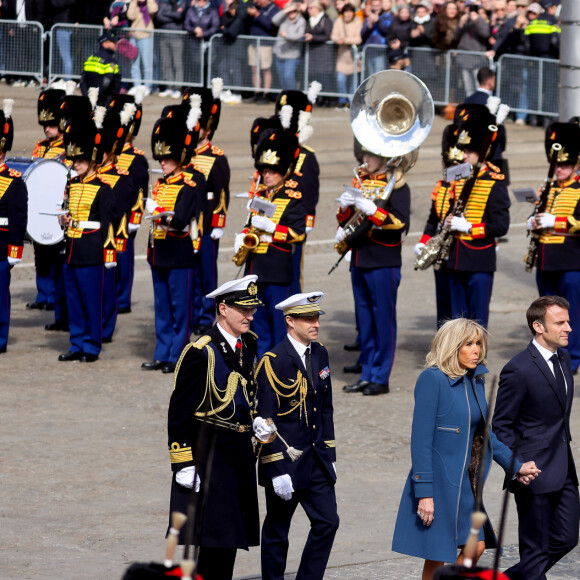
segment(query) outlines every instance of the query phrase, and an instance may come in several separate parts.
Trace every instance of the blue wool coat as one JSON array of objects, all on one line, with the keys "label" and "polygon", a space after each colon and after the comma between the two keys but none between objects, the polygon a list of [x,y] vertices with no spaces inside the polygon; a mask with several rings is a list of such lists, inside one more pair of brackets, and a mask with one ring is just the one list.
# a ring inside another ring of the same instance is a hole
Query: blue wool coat
[{"label": "blue wool coat", "polygon": [[[457,546],[465,543],[465,538],[457,538],[458,522],[470,518],[470,513],[460,513],[462,486],[468,473],[474,431],[471,427],[472,412],[480,417],[479,408],[472,409],[467,395],[472,388],[468,376],[452,379],[434,366],[422,372],[415,386],[415,404],[411,440],[412,467],[406,482],[399,508],[392,546],[394,551],[425,559],[447,562],[455,562],[457,555]],[[491,456],[507,471],[512,455],[508,447],[500,442],[492,431],[484,469],[484,481],[487,476],[491,465]],[[434,520],[430,527],[424,526],[417,514],[419,498],[434,497]],[[478,365],[473,375],[476,392],[484,417],[487,413],[483,375],[489,371],[482,365]],[[493,540],[493,531],[488,521],[486,525],[486,536]],[[519,471],[522,463],[516,460],[514,470]]]}]

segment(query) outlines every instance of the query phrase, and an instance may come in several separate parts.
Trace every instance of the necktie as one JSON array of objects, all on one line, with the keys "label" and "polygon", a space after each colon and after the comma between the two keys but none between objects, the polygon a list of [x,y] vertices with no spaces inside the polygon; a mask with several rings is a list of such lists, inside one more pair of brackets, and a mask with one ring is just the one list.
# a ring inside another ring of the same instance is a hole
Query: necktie
[{"label": "necktie", "polygon": [[313,377],[312,366],[310,348],[309,346],[305,351],[305,366],[308,378],[311,384],[313,385]]},{"label": "necktie", "polygon": [[557,387],[560,396],[562,396],[565,400],[566,396],[566,385],[562,370],[561,369],[560,362],[557,354],[554,354],[550,359],[553,365],[554,373],[556,379]]},{"label": "necktie", "polygon": [[240,338],[238,338],[236,342],[235,348],[235,352],[236,356],[241,363],[242,346],[243,344]]}]

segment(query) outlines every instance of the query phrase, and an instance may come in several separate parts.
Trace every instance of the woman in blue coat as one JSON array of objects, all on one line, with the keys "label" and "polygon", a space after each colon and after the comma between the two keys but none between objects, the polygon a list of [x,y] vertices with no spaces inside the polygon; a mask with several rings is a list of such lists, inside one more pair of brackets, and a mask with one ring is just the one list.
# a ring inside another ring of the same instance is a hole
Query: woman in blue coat
[{"label": "woman in blue coat", "polygon": [[[477,465],[477,458],[481,459],[481,452],[472,454],[472,447],[476,428],[484,428],[487,409],[484,387],[486,344],[486,331],[480,324],[468,319],[460,318],[446,322],[437,332],[426,359],[426,368],[419,377],[415,389],[415,402],[411,441],[412,466],[401,498],[392,546],[394,551],[426,559],[421,580],[430,580],[435,570],[446,562],[463,562],[463,548],[470,531],[470,516],[475,506],[475,497],[470,478],[470,463]],[[491,465],[491,457],[507,471],[512,457],[511,450],[490,433],[490,443],[484,467],[484,482]],[[514,467],[518,480],[527,485],[539,472],[533,461],[523,464],[516,458]],[[488,520],[480,532],[474,564],[486,547],[495,547],[495,538],[491,525]]]}]

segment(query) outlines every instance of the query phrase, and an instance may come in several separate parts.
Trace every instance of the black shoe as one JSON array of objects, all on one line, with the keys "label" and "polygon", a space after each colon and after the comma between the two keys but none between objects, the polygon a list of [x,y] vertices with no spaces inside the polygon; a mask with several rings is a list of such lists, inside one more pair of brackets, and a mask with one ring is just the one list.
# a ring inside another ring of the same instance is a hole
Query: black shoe
[{"label": "black shoe", "polygon": [[172,362],[166,362],[162,368],[162,373],[166,374],[175,373],[176,363]]},{"label": "black shoe", "polygon": [[241,100],[245,103],[252,103],[256,102],[260,95],[256,93],[257,94],[252,95],[249,97],[244,98]]},{"label": "black shoe", "polygon": [[146,362],[142,363],[141,368],[144,370],[161,370],[167,363],[163,361],[155,360],[154,361]]},{"label": "black shoe", "polygon": [[26,309],[29,310],[43,310],[47,307],[46,303],[37,302],[35,301],[36,302],[27,303],[26,305]]},{"label": "black shoe", "polygon": [[118,314],[122,314],[131,313],[131,308],[129,307],[125,307],[127,308],[118,308],[117,311]]},{"label": "black shoe", "polygon": [[347,351],[359,351],[361,350],[360,343],[356,342],[349,344],[345,344],[343,348]]},{"label": "black shoe", "polygon": [[45,310],[48,311],[54,311],[55,309],[55,305],[53,304],[47,303],[44,307]]},{"label": "black shoe", "polygon": [[345,373],[349,373],[358,374],[362,373],[362,364],[358,363],[353,364],[355,365],[347,366],[343,367],[343,372]]},{"label": "black shoe", "polygon": [[346,385],[343,387],[343,391],[349,393],[355,393],[362,392],[367,386],[371,385],[370,381],[362,380],[360,380],[355,383],[351,385]]},{"label": "black shoe", "polygon": [[389,391],[389,386],[381,384],[375,382],[371,382],[363,391],[363,395],[367,395],[371,396],[383,394],[387,394]]},{"label": "black shoe", "polygon": [[61,321],[55,321],[54,323],[46,324],[45,326],[45,330],[50,331],[69,331],[69,327],[68,324]]},{"label": "black shoe", "polygon": [[210,327],[206,325],[199,325],[194,328],[194,334],[198,335],[202,335],[208,332],[209,331],[211,327]]},{"label": "black shoe", "polygon": [[73,361],[80,360],[83,355],[84,354],[80,351],[72,352],[74,351],[69,351],[69,352],[59,355],[58,360],[62,362],[68,362]]},{"label": "black shoe", "polygon": [[102,341],[103,344],[107,344],[112,343],[112,337],[104,337],[103,336]]},{"label": "black shoe", "polygon": [[98,355],[94,354],[86,353],[84,353],[80,359],[80,362],[89,363],[94,362],[98,360]]},{"label": "black shoe", "polygon": [[2,347],[1,349],[0,347],[0,354],[3,354],[7,352],[7,348],[6,347]]},{"label": "black shoe", "polygon": [[269,96],[266,94],[264,94],[257,97],[255,102],[257,103],[255,104],[270,104],[271,101],[270,100]]}]

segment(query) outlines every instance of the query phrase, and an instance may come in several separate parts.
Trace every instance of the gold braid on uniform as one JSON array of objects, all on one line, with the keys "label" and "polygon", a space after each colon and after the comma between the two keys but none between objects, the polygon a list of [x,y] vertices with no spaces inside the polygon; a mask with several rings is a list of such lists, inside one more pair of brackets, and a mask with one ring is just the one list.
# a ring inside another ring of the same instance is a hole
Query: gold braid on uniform
[{"label": "gold braid on uniform", "polygon": [[[247,381],[242,375],[234,371],[229,374],[225,389],[220,389],[216,383],[214,378],[215,364],[215,354],[212,348],[205,346],[208,357],[208,369],[206,375],[206,389],[205,394],[198,409],[204,408],[204,404],[209,395],[211,410],[205,411],[195,411],[195,417],[209,417],[217,414],[233,402],[233,409],[230,417],[219,417],[224,420],[231,419],[235,413],[235,403],[233,401],[239,382],[243,388],[244,395],[249,402],[246,389]],[[213,408],[215,400],[221,403],[217,408]]]},{"label": "gold braid on uniform", "polygon": [[[290,404],[292,408],[288,411],[283,413],[278,413],[278,416],[284,416],[289,414],[299,408],[300,410],[300,419],[302,419],[302,410],[304,410],[304,415],[307,426],[308,424],[308,419],[305,399],[307,394],[308,385],[307,380],[298,369],[296,381],[288,385],[280,381],[273,371],[269,356],[267,355],[272,353],[267,353],[262,359],[256,371],[256,377],[263,364],[269,383],[277,396],[278,404],[280,408],[280,398],[289,399],[299,393],[299,401],[294,405]],[[285,390],[283,392],[278,387]]]}]

